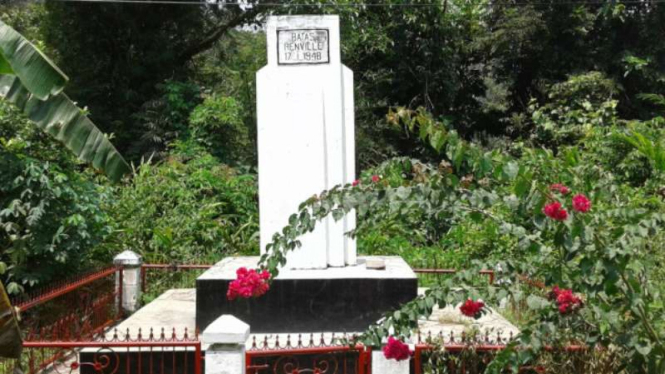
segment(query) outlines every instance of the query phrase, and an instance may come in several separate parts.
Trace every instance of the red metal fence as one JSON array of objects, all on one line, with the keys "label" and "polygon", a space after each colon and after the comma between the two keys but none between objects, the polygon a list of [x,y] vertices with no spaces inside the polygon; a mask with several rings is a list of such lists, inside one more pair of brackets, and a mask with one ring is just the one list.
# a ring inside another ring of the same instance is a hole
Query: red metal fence
[{"label": "red metal fence", "polygon": [[18,312],[25,346],[25,352],[21,360],[0,359],[0,374],[13,373],[15,368],[32,369],[36,370],[47,366],[63,358],[63,352],[45,347],[37,351],[31,349],[30,344],[36,343],[66,341],[87,341],[97,337],[122,317],[121,310],[118,305],[122,297],[122,288],[116,286],[116,274],[122,279],[123,269],[113,266],[65,280],[11,299]]},{"label": "red metal fence", "polygon": [[[151,331],[144,337],[141,331],[133,338],[127,331],[121,339],[116,332],[109,336],[106,330],[123,317],[121,307],[123,270],[120,266],[94,271],[12,300],[22,316],[21,326],[25,334],[24,355],[21,360],[0,360],[0,374],[10,374],[18,367],[29,374],[34,374],[46,368],[57,373],[77,371],[82,374],[121,373],[152,374],[202,374],[203,356],[197,333],[190,337],[187,332],[179,337],[173,332],[169,334],[162,331],[157,336]],[[371,349],[363,346],[350,346],[341,344],[332,336],[328,342],[322,337],[316,341],[311,334],[308,342],[300,336],[292,341],[289,336],[281,346],[278,338],[274,341],[254,342],[246,355],[247,374],[355,374],[371,374]],[[431,344],[433,337],[418,338],[411,361],[412,374],[427,372],[437,373],[444,369],[451,373],[479,373],[512,336],[504,338],[498,335],[492,341],[488,335],[475,340],[463,336],[457,340],[451,336],[447,341],[439,340],[440,344]],[[174,279],[187,282],[194,280],[197,272],[210,268],[211,264],[143,264],[141,270],[142,290],[159,293],[161,288],[171,287]],[[420,277],[437,277],[455,274],[455,269],[413,269]],[[494,271],[484,270],[479,273],[487,277],[490,283],[494,283]],[[536,369],[524,368],[525,373]]]},{"label": "red metal fence", "polygon": [[16,298],[12,298],[12,303],[17,309],[20,319],[20,325],[26,341],[35,340],[40,341],[66,339],[88,339],[99,333],[121,318],[121,309],[117,304],[122,296],[122,288],[116,286],[116,273],[122,279],[122,269],[115,266],[82,275],[76,277]]},{"label": "red metal fence", "polygon": [[200,342],[197,335],[190,336],[186,330],[179,337],[174,330],[169,334],[163,330],[156,334],[151,330],[145,337],[140,330],[134,337],[128,331],[120,336],[117,332],[101,336],[93,340],[55,341],[24,341],[24,353],[22,359],[4,363],[5,367],[0,362],[0,371],[7,372],[19,367],[25,374],[36,374],[47,368],[53,373],[105,374],[202,374],[203,356]]},{"label": "red metal fence", "polygon": [[251,347],[246,353],[246,374],[371,374],[371,349],[360,345],[352,346],[341,344],[332,334],[327,343],[323,333],[315,344],[314,334],[309,334],[309,341],[303,339],[300,334],[295,341],[288,335],[284,345],[280,345],[279,336],[271,344],[266,337],[260,344],[254,340]]},{"label": "red metal fence", "polygon": [[181,284],[191,287],[194,283],[196,278],[201,271],[211,268],[213,264],[143,264],[141,267],[141,288],[143,293],[148,293],[159,294],[176,285]]}]

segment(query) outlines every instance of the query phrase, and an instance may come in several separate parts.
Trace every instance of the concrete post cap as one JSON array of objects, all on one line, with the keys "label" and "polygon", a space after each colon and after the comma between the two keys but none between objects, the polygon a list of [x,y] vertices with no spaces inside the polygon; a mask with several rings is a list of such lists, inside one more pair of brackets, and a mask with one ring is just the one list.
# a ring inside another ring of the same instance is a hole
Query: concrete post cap
[{"label": "concrete post cap", "polygon": [[116,265],[131,266],[138,266],[142,264],[142,256],[130,250],[126,250],[114,257],[113,263]]},{"label": "concrete post cap", "polygon": [[245,344],[250,334],[250,326],[244,322],[232,315],[223,315],[218,318],[205,329],[202,335],[202,343],[211,345],[218,344]]}]

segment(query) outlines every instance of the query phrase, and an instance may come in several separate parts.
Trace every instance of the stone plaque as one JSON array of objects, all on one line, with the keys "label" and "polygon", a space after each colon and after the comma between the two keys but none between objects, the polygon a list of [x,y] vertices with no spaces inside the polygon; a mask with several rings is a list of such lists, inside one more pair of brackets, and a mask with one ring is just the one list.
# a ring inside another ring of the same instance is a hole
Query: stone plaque
[{"label": "stone plaque", "polygon": [[325,64],[329,63],[329,29],[277,29],[277,41],[278,65]]}]

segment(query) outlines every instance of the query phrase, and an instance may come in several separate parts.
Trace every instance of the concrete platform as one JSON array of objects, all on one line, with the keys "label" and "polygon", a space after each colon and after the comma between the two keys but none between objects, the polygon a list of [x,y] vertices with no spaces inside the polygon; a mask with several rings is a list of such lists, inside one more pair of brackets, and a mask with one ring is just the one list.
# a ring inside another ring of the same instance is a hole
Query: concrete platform
[{"label": "concrete platform", "polygon": [[[195,330],[195,318],[196,296],[195,289],[173,289],[167,291],[152,302],[142,308],[117,326],[118,331],[123,333],[128,330],[135,339],[140,327],[145,337],[151,327],[155,333],[164,328],[169,335],[175,326],[177,336],[181,338],[186,327],[190,334]],[[430,318],[419,320],[419,329],[423,340],[429,335],[435,337],[441,335],[447,343],[452,335],[455,340],[459,340],[463,332],[469,333],[474,329],[484,336],[488,335],[491,341],[496,341],[498,335],[505,341],[511,334],[515,335],[520,331],[497,312],[488,313],[477,321],[462,315],[457,308],[448,307],[443,309],[435,308]],[[299,334],[303,345],[307,347],[312,339],[316,346],[323,339],[327,344],[335,337],[342,337],[345,333],[341,331],[313,331],[309,333],[281,333],[277,334],[255,333],[251,334],[246,344],[247,348],[251,348],[254,341],[260,349],[266,342],[269,346],[274,346],[277,340],[283,347],[290,338],[292,346],[297,344]],[[425,288],[419,288],[419,293],[425,292]],[[106,334],[110,337],[113,331]],[[354,332],[346,332],[350,335]]]},{"label": "concrete platform", "polygon": [[[135,338],[140,328],[144,337],[148,337],[151,329],[157,338],[163,328],[166,336],[170,337],[175,329],[176,336],[181,339],[186,332],[192,337],[196,332],[195,325],[196,289],[172,289],[167,291],[151,302],[134,313],[115,327],[121,340],[128,331]],[[112,338],[114,331],[113,329],[106,334],[107,338]]]},{"label": "concrete platform", "polygon": [[[323,331],[362,331],[386,313],[417,297],[417,276],[401,257],[393,256],[359,257],[357,266],[336,267],[308,270],[284,270],[272,281],[270,291],[263,297],[228,301],[226,294],[230,282],[236,279],[236,270],[241,267],[256,268],[260,257],[227,257],[197,278],[197,295],[196,324],[202,331],[220,315],[231,314],[249,324],[254,332],[273,333]],[[385,270],[368,269],[364,264],[369,260],[382,260],[385,264]]]}]

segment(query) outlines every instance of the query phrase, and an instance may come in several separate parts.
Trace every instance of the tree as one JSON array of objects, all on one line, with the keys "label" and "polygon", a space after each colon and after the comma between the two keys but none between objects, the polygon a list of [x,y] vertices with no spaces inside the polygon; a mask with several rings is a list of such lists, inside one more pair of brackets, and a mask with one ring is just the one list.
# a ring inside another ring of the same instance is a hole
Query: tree
[{"label": "tree", "polygon": [[126,154],[131,149],[129,157],[138,158],[147,151],[136,146],[135,140],[141,138],[143,129],[139,124],[141,120],[134,116],[145,103],[156,98],[159,94],[158,86],[167,80],[184,81],[191,74],[190,63],[193,58],[213,47],[218,40],[236,27],[253,22],[263,8],[250,1],[245,7],[231,2],[225,5],[209,4],[200,6],[188,4],[102,3],[77,3],[49,2],[45,4],[47,12],[42,22],[42,32],[45,43],[51,48],[58,63],[77,72],[68,89],[75,100],[84,100],[90,108],[92,118],[104,131],[117,133],[119,148]]}]

